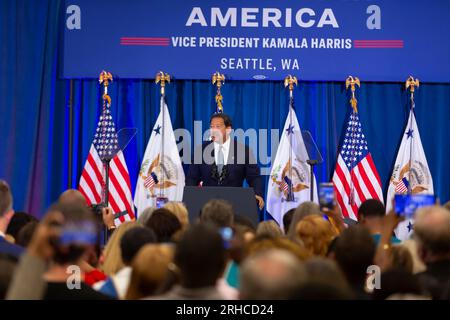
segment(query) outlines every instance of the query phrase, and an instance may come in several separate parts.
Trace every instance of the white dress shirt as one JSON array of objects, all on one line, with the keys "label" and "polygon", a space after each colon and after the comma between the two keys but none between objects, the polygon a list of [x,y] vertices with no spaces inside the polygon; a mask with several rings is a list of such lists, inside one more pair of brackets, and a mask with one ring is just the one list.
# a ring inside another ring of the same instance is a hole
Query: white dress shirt
[{"label": "white dress shirt", "polygon": [[[227,164],[230,147],[230,137],[228,137],[228,139],[222,144],[222,150],[224,158],[224,165],[226,165]],[[215,162],[217,165],[218,161],[218,158],[219,148],[221,145],[220,143],[214,142],[214,150]]]}]

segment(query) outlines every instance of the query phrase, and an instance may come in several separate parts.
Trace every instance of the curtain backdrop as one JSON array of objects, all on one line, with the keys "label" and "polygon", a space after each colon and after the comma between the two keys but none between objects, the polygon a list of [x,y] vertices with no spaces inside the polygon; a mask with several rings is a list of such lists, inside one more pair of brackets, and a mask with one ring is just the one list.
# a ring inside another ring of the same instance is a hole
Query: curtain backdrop
[{"label": "curtain backdrop", "polygon": [[[5,0],[0,2],[0,37],[2,43],[0,86],[0,177],[7,180],[12,186],[15,210],[24,210],[40,217],[61,192],[70,187],[76,187],[92,141],[101,106],[101,89],[96,79],[72,79],[73,99],[70,105],[71,82],[61,78],[64,17],[60,0],[27,1],[23,0]],[[386,195],[388,183],[408,114],[408,97],[404,89],[404,83],[369,83],[363,82],[357,96],[361,122]],[[296,113],[302,129],[310,131],[324,159],[323,163],[316,167],[317,183],[331,180],[345,120],[350,110],[349,97],[342,82],[301,82],[294,92]],[[450,134],[448,128],[450,117],[450,84],[422,83],[416,94],[416,116],[424,148],[433,178],[435,192],[442,202],[450,200]],[[133,195],[139,167],[154,123],[159,111],[159,90],[152,80],[115,79],[108,90],[112,100],[112,114],[118,128],[137,128],[137,134],[125,150],[125,157],[129,168]],[[282,129],[288,110],[288,93],[280,81],[230,81],[222,87],[225,112],[233,118],[233,128],[267,129],[270,144],[270,129]],[[203,121],[203,131],[209,127],[209,117],[215,111],[214,100],[215,91],[210,81],[178,80],[174,80],[166,89],[167,101],[174,128],[186,128],[193,134],[194,120]],[[69,148],[71,106],[72,105],[73,147]],[[159,70],[149,70],[150,76]],[[69,171],[69,156],[73,164]],[[410,71],[414,76],[414,64]],[[296,76],[301,80],[301,72]]]}]

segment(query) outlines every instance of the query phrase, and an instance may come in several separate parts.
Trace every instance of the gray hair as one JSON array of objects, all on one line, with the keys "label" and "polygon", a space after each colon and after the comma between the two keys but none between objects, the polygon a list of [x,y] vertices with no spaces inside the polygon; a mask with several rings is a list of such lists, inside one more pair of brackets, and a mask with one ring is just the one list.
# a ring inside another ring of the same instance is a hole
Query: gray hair
[{"label": "gray hair", "polygon": [[293,255],[287,251],[278,249],[269,249],[251,256],[244,261],[241,270],[241,276],[240,299],[254,299],[258,300],[279,299],[287,299],[306,281],[307,275],[306,269],[300,261]]}]

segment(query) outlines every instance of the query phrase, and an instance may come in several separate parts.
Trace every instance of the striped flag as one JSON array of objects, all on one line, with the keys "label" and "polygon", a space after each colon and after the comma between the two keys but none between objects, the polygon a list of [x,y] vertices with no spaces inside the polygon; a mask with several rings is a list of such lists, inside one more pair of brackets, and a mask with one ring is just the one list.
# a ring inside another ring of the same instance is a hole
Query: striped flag
[{"label": "striped flag", "polygon": [[115,214],[120,217],[115,220],[116,226],[127,220],[134,220],[135,216],[131,193],[131,187],[129,174],[123,153],[120,149],[118,143],[118,138],[114,123],[111,115],[109,105],[105,100],[94,138],[80,179],[79,190],[85,197],[89,205],[103,203],[105,200],[104,188],[105,184],[105,166],[101,159],[110,159],[109,182],[109,194],[108,198],[109,204]]},{"label": "striped flag", "polygon": [[382,190],[380,179],[373,160],[368,148],[368,145],[357,113],[352,109],[347,125],[344,141],[338,156],[338,159],[333,177],[333,182],[337,201],[344,216],[357,221],[357,214],[359,205],[366,200],[372,198],[383,202]]},{"label": "striped flag", "polygon": [[[419,130],[414,113],[414,102],[413,100],[406,126],[402,136],[402,140],[397,155],[395,164],[392,173],[388,189],[386,207],[388,213],[392,206],[392,200],[397,193],[404,194],[408,193],[413,194],[434,194],[433,181],[421,140]],[[396,236],[401,240],[405,240],[409,238],[413,231],[414,219],[407,219],[404,221],[400,222],[395,232]]]},{"label": "striped flag", "polygon": [[[289,104],[289,110],[287,115],[279,145],[272,165],[269,182],[267,188],[267,196],[266,200],[267,206],[267,211],[280,226],[283,227],[283,217],[286,212],[293,208],[297,207],[302,203],[306,201],[310,201],[311,185],[311,180],[310,167],[307,163],[309,157],[298,120],[294,108],[294,102],[293,97],[290,97]],[[314,202],[318,202],[317,183],[314,183],[313,197]],[[313,178],[315,182],[315,176]]]},{"label": "striped flag", "polygon": [[409,187],[409,183],[405,176],[404,178],[401,179],[395,187],[395,193],[398,194],[402,194],[407,193]]},{"label": "striped flag", "polygon": [[160,100],[160,113],[153,128],[143,159],[136,185],[134,200],[138,215],[142,213],[146,208],[152,206],[156,207],[157,203],[156,201],[158,196],[162,196],[166,197],[171,201],[181,201],[183,197],[183,193],[185,184],[185,177],[180,156],[178,150],[174,133],[168,108],[163,96]]}]

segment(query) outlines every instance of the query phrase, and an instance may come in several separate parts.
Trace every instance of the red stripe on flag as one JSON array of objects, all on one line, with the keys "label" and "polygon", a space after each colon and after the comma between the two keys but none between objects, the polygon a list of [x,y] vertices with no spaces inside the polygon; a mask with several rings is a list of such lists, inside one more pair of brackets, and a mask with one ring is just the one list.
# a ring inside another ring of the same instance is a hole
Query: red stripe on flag
[{"label": "red stripe on flag", "polygon": [[128,200],[123,190],[116,177],[114,172],[112,170],[110,176],[110,177],[113,184],[126,209],[131,218],[133,213],[132,211]]},{"label": "red stripe on flag", "polygon": [[[352,176],[352,182],[358,195],[359,199],[361,203],[365,201],[366,199],[366,198],[359,183],[359,181],[356,177],[356,176],[355,172]],[[353,173],[353,170],[352,171]],[[360,173],[361,175],[361,172]]]},{"label": "red stripe on flag", "polygon": [[347,206],[345,205],[342,197],[341,194],[337,188],[335,184],[334,187],[335,191],[336,199],[340,207],[342,212],[345,217],[349,218],[349,213],[347,209]]},{"label": "red stripe on flag", "polygon": [[82,176],[91,190],[95,198],[96,203],[100,203],[102,199],[100,194],[99,196],[96,190],[94,181],[91,178],[91,177],[85,169],[84,171],[83,169]]},{"label": "red stripe on flag", "polygon": [[[338,163],[336,167],[336,172],[339,177],[344,188],[346,194],[349,199],[350,197],[350,189],[349,182],[346,178],[342,170],[342,169]],[[350,204],[351,207],[354,215],[357,217],[358,217],[357,211],[358,213],[358,208],[355,203],[352,204]]]},{"label": "red stripe on flag", "polygon": [[357,166],[358,166],[359,170],[360,173],[365,185],[368,190],[370,194],[373,199],[379,199],[379,197],[375,189],[374,190],[373,182],[369,179],[361,162],[359,162]]},{"label": "red stripe on flag", "polygon": [[122,161],[120,160],[119,156],[116,156],[113,160],[120,172],[123,178],[127,184],[129,190],[131,190],[131,185],[129,177],[129,174],[123,165]]},{"label": "red stripe on flag", "polygon": [[83,195],[85,198],[88,205],[89,206],[93,205],[92,204],[92,201],[91,200],[87,195],[84,189],[83,190],[83,186],[82,188],[80,185],[79,190]]},{"label": "red stripe on flag", "polygon": [[372,157],[370,151],[366,157],[368,163],[373,173],[377,180],[380,187],[381,189],[381,180],[377,171]]},{"label": "red stripe on flag", "polygon": [[95,175],[98,182],[103,185],[105,183],[104,180],[103,175],[99,170],[97,165],[91,153],[90,153],[88,157],[88,161]]}]

